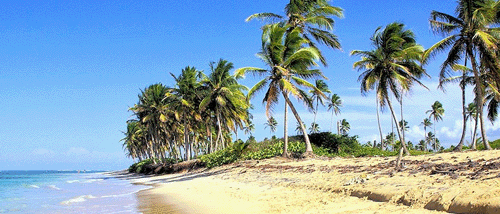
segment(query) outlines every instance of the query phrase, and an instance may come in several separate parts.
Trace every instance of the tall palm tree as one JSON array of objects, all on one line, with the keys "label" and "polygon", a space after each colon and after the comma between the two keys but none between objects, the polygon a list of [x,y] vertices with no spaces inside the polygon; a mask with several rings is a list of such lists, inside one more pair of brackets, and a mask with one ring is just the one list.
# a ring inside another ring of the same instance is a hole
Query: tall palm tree
[{"label": "tall palm tree", "polygon": [[340,133],[343,135],[347,135],[349,132],[351,127],[350,126],[349,121],[348,123],[346,119],[342,119],[340,123]]},{"label": "tall palm tree", "polygon": [[316,106],[314,110],[314,118],[313,123],[316,123],[316,118],[318,111],[319,104],[323,105],[322,106],[326,105],[324,103],[325,96],[324,98],[325,93],[331,93],[331,92],[328,87],[328,85],[322,80],[320,79],[315,81],[315,86],[319,91],[321,93],[317,93],[319,92],[315,90],[311,90],[310,92],[312,95],[312,100],[316,102]]},{"label": "tall palm tree", "polygon": [[288,27],[280,24],[274,24],[264,27],[262,38],[262,47],[261,51],[258,55],[269,67],[269,69],[265,69],[253,67],[247,67],[241,68],[236,71],[237,76],[243,77],[246,72],[250,72],[258,74],[265,77],[250,89],[248,95],[250,97],[254,96],[256,92],[267,88],[263,101],[266,105],[266,113],[269,117],[273,106],[277,103],[280,92],[303,130],[306,147],[306,155],[312,154],[312,148],[306,130],[298,113],[289,98],[289,94],[291,94],[300,100],[304,99],[304,91],[298,87],[304,87],[309,89],[313,89],[319,93],[322,94],[315,86],[302,78],[314,78],[323,77],[321,71],[316,69],[311,69],[312,66],[318,66],[315,61],[319,59],[319,53],[317,49],[312,47],[305,47],[308,41],[300,36],[301,28],[295,28],[291,31],[287,32]]},{"label": "tall palm tree", "polygon": [[213,62],[209,64],[211,72],[208,76],[204,76],[201,82],[202,85],[201,90],[206,91],[206,95],[199,105],[200,111],[208,110],[212,113],[215,125],[216,123],[218,132],[215,144],[218,145],[219,141],[224,140],[223,133],[224,130],[233,130],[236,134],[238,128],[243,129],[243,125],[248,122],[248,112],[249,104],[244,93],[247,89],[246,87],[238,83],[236,77],[231,75],[229,71],[234,68],[233,63],[220,59],[217,63]]},{"label": "tall palm tree", "polygon": [[[423,125],[424,129],[424,139],[426,139],[427,131],[426,131],[428,126],[429,128],[432,124],[431,120],[428,118],[424,118],[423,122],[420,124]],[[425,147],[425,151],[427,151],[427,147]]]},{"label": "tall palm tree", "polygon": [[[415,42],[415,35],[409,30],[405,30],[403,24],[395,22],[388,25],[383,29],[378,27],[371,39],[375,49],[370,51],[365,51],[357,50],[351,51],[351,55],[361,56],[361,60],[354,63],[353,67],[365,71],[358,77],[361,84],[361,91],[363,95],[374,88],[381,107],[389,106],[392,116],[398,132],[398,135],[401,140],[402,148],[401,152],[409,153],[407,148],[399,126],[397,117],[392,106],[390,91],[400,101],[401,91],[408,91],[415,82],[423,86],[423,84],[417,79],[425,72],[418,62],[421,58],[423,52],[423,48]],[[398,157],[397,166],[398,168],[401,160]]]},{"label": "tall palm tree", "polygon": [[451,67],[454,71],[461,71],[462,75],[461,76],[445,78],[444,77],[440,78],[440,80],[439,87],[444,90],[444,84],[451,82],[459,81],[459,85],[461,89],[462,99],[462,113],[463,119],[462,134],[459,142],[455,148],[454,147],[454,151],[462,151],[466,133],[467,120],[466,111],[466,86],[468,83],[472,83],[474,81],[468,81],[469,77],[468,78],[468,74],[472,72],[470,68],[469,68],[465,65],[460,65],[456,64]]},{"label": "tall palm tree", "polygon": [[[439,101],[435,101],[430,110],[429,110],[425,112],[429,114],[429,119],[432,117],[434,120],[434,133],[436,133],[436,128],[435,128],[437,121],[440,121],[444,115],[445,110],[444,110],[443,106]],[[436,144],[436,138],[434,138],[434,150],[437,151]]]},{"label": "tall palm tree", "polygon": [[[319,44],[323,44],[333,49],[341,49],[341,46],[336,35],[332,33],[334,24],[334,19],[330,17],[336,17],[343,18],[343,9],[338,7],[331,6],[327,0],[291,0],[285,7],[285,14],[284,16],[269,12],[253,14],[246,19],[247,22],[254,19],[269,20],[275,23],[277,21],[288,26],[290,31],[296,28],[301,28],[301,36],[309,41],[308,45],[312,47],[317,47],[317,45],[311,41],[313,37]],[[326,61],[320,52],[319,56],[322,64],[327,65]]]},{"label": "tall palm tree", "polygon": [[[442,79],[447,77],[452,67],[464,60],[466,64],[469,60],[474,75],[476,87],[475,86],[476,104],[478,109],[481,133],[486,149],[491,149],[487,139],[483,118],[484,90],[484,86],[480,80],[481,71],[480,70],[480,62],[494,62],[496,68],[498,68],[498,63],[496,51],[500,42],[500,29],[490,26],[498,23],[499,20],[497,15],[499,10],[498,1],[484,0],[459,0],[456,9],[456,16],[436,11],[431,12],[430,24],[432,29],[435,33],[441,34],[447,37],[438,42],[426,51],[424,55],[424,60],[434,55],[439,52],[443,52],[449,48],[448,55],[441,67],[440,78]],[[492,69],[495,71],[499,69]]]},{"label": "tall palm tree", "polygon": [[309,128],[309,130],[311,134],[318,133],[320,132],[320,129],[319,124],[313,122]]},{"label": "tall palm tree", "polygon": [[331,121],[330,132],[332,132],[333,122],[333,117],[334,113],[336,115],[340,114],[340,107],[342,107],[343,106],[341,98],[336,94],[332,94],[334,95],[331,95],[328,105],[328,109],[329,111],[331,110],[332,112],[331,117]]},{"label": "tall palm tree", "polygon": [[274,133],[276,130],[278,124],[274,117],[270,117],[264,125],[265,125],[265,129],[267,127],[269,127],[271,133]]}]

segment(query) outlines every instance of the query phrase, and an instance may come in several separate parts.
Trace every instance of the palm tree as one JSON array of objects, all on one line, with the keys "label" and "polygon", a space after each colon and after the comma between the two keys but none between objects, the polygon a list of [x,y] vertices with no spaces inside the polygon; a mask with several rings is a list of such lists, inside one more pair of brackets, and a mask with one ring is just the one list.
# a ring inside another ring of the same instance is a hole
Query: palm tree
[{"label": "palm tree", "polygon": [[[295,130],[298,136],[299,135],[303,135],[303,132],[302,127],[297,121],[296,129]],[[305,124],[302,125],[305,126]]]},{"label": "palm tree", "polygon": [[189,136],[194,127],[195,123],[202,120],[199,108],[199,104],[201,101],[203,95],[202,93],[198,93],[201,88],[201,82],[197,80],[201,76],[201,72],[194,67],[187,66],[186,68],[182,69],[181,74],[177,77],[171,73],[171,75],[174,79],[176,83],[176,87],[171,89],[165,93],[165,99],[168,100],[168,109],[174,111],[175,119],[178,121],[182,121],[183,127],[185,157],[185,159],[190,161],[191,155],[191,144],[189,140]]},{"label": "palm tree", "polygon": [[[439,101],[435,101],[430,110],[429,110],[425,112],[429,114],[429,119],[432,117],[434,120],[434,133],[436,133],[436,131],[435,126],[437,121],[442,120],[442,116],[444,115],[444,111],[445,111],[442,105]],[[437,151],[436,144],[436,140],[434,140],[434,150]],[[436,139],[435,137],[434,139]]]},{"label": "palm tree", "polygon": [[127,154],[127,156],[133,158],[133,159],[137,158],[140,162],[144,158],[145,154],[148,150],[143,151],[145,146],[145,141],[143,133],[144,133],[144,128],[140,122],[140,121],[133,119],[135,120],[131,120],[127,121],[127,131],[122,133],[126,134],[125,135],[125,137],[120,141],[123,141],[122,147],[126,150]]},{"label": "palm tree", "polygon": [[[474,126],[471,125],[471,137],[472,149],[476,150],[476,139],[478,123],[478,115],[476,105],[475,103],[469,103],[466,110],[466,115],[469,120],[470,118],[470,122],[475,121],[475,122]],[[474,130],[473,132],[472,129]],[[473,126],[474,128],[472,128]]]},{"label": "palm tree", "polygon": [[445,78],[443,77],[440,78],[440,82],[439,87],[444,90],[444,84],[451,82],[458,81],[462,92],[462,112],[463,120],[462,133],[460,141],[453,151],[462,151],[462,148],[464,143],[466,132],[467,121],[466,110],[466,86],[468,83],[472,83],[474,81],[468,80],[470,79],[467,74],[471,73],[471,69],[468,68],[464,65],[460,65],[456,64],[451,67],[455,71],[461,71],[462,75],[461,76]]},{"label": "palm tree", "polygon": [[252,134],[255,130],[255,125],[253,123],[249,122],[245,128],[244,127],[245,134],[252,136],[254,135]]},{"label": "palm tree", "polygon": [[390,132],[392,133],[389,133],[386,137],[385,141],[389,143],[392,148],[391,150],[394,151],[396,149],[396,145],[395,140],[396,137],[394,132]]},{"label": "palm tree", "polygon": [[417,145],[420,150],[423,151],[427,151],[427,144],[425,140],[420,140],[418,145]]},{"label": "palm tree", "polygon": [[[486,147],[489,151],[491,148],[488,142],[483,120],[484,86],[480,80],[481,75],[479,62],[493,62],[497,68],[498,66],[497,56],[494,50],[498,50],[499,38],[499,28],[491,28],[490,26],[498,23],[498,1],[482,0],[459,0],[456,9],[457,17],[436,11],[431,12],[430,24],[433,31],[447,37],[438,42],[426,51],[424,55],[424,59],[450,48],[448,55],[441,67],[440,78],[446,78],[449,74],[450,68],[461,61],[465,61],[465,65],[470,61],[475,80],[476,88],[475,86],[476,104],[478,110],[481,129],[481,134]],[[498,69],[491,69],[495,71]]]},{"label": "palm tree", "polygon": [[316,106],[314,110],[314,118],[313,123],[316,123],[316,118],[318,111],[319,104],[322,104],[320,105],[324,106],[324,98],[326,97],[322,96],[326,93],[330,93],[332,92],[328,89],[328,85],[322,80],[320,79],[315,81],[315,86],[319,91],[321,93],[317,93],[319,92],[315,90],[311,90],[310,92],[312,95],[312,100],[316,102]]},{"label": "palm tree", "polygon": [[[426,132],[428,126],[429,128],[432,124],[431,120],[428,118],[424,118],[423,122],[420,124],[423,125],[424,129],[424,139],[426,138],[427,132],[427,130]],[[425,151],[427,151],[427,147],[425,147]]]},{"label": "palm tree", "polygon": [[318,133],[320,132],[320,129],[319,124],[313,122],[310,127],[309,130],[311,134]]},{"label": "palm tree", "polygon": [[[404,30],[404,25],[396,22],[388,25],[382,30],[379,26],[371,39],[375,49],[370,51],[365,51],[355,50],[351,52],[351,55],[361,56],[361,60],[354,63],[353,67],[363,71],[359,78],[361,82],[361,91],[364,96],[371,89],[376,89],[376,95],[381,107],[389,106],[394,122],[397,127],[398,135],[401,140],[402,148],[401,152],[404,152],[409,155],[409,152],[402,136],[397,117],[393,109],[390,99],[390,91],[400,101],[401,91],[408,91],[414,82],[424,85],[417,79],[425,72],[417,62],[421,59],[423,51],[422,46],[416,44],[414,34],[409,30]],[[397,166],[399,168],[400,161],[398,157]]]},{"label": "palm tree", "polygon": [[276,131],[278,123],[277,122],[274,117],[270,117],[264,125],[265,125],[265,129],[267,127],[269,127],[271,133],[274,133]]},{"label": "palm tree", "polygon": [[319,53],[317,49],[312,47],[303,47],[309,41],[301,37],[300,38],[301,28],[295,28],[291,31],[287,32],[288,27],[280,24],[274,24],[264,27],[262,38],[262,47],[261,51],[258,55],[269,67],[269,69],[264,69],[253,67],[247,67],[241,68],[236,71],[237,76],[243,77],[246,72],[256,73],[265,77],[250,89],[248,95],[250,97],[254,96],[256,92],[267,88],[263,101],[266,105],[266,115],[270,115],[272,107],[276,104],[281,93],[292,112],[302,128],[306,145],[306,155],[312,154],[312,148],[306,130],[298,113],[289,98],[289,93],[303,101],[305,92],[298,87],[304,87],[315,90],[317,93],[322,94],[315,86],[302,78],[308,78],[323,77],[321,71],[314,69],[309,69],[313,66],[317,66],[315,60],[319,59]]},{"label": "palm tree", "polygon": [[[436,137],[433,132],[428,132],[426,138],[427,145],[430,145],[436,138]],[[435,148],[434,145],[433,148]]]},{"label": "palm tree", "polygon": [[137,104],[130,108],[137,116],[142,125],[144,132],[143,136],[147,145],[149,152],[150,158],[153,158],[156,164],[156,158],[162,158],[165,150],[165,138],[166,134],[165,123],[167,120],[166,112],[165,111],[167,104],[164,98],[169,89],[160,83],[148,86],[139,96],[139,101]]},{"label": "palm tree", "polygon": [[[314,38],[318,42],[334,49],[341,49],[341,46],[337,38],[337,36],[332,33],[334,24],[334,19],[330,18],[332,16],[342,18],[343,16],[343,9],[338,7],[331,6],[328,2],[328,0],[292,0],[285,6],[285,16],[277,15],[279,14],[264,12],[266,13],[257,13],[250,16],[245,20],[247,22],[253,19],[269,20],[274,21],[279,20],[278,22],[285,24],[289,27],[288,31],[291,31],[296,28],[300,28],[302,37],[308,40],[308,45],[311,47],[317,47],[317,45],[312,42],[311,38]],[[326,61],[320,52],[319,56],[322,64],[327,65]]]},{"label": "palm tree", "polygon": [[217,128],[218,132],[215,144],[218,145],[219,140],[224,140],[223,135],[223,130],[233,130],[236,134],[238,128],[243,129],[244,125],[248,122],[248,112],[249,104],[243,91],[248,89],[244,86],[239,84],[234,76],[230,75],[230,71],[234,68],[233,64],[225,60],[221,59],[216,63],[212,62],[209,64],[211,72],[209,76],[205,76],[201,82],[202,85],[201,90],[206,91],[206,95],[201,102],[199,106],[201,111],[208,110],[214,115],[214,124],[217,124]]},{"label": "palm tree", "polygon": [[350,126],[349,121],[348,123],[346,119],[342,119],[342,121],[340,123],[340,133],[343,135],[348,135],[348,134],[350,130]]},{"label": "palm tree", "polygon": [[323,106],[325,106],[324,99],[326,97],[322,96],[327,93],[331,93],[330,89],[328,89],[328,85],[322,80],[316,80],[316,84],[315,85],[318,90],[319,88],[319,94],[316,90],[312,90],[308,92],[312,94],[313,103],[315,100],[316,104],[316,108],[314,110],[314,118],[313,123],[316,123],[316,117],[318,114],[318,108],[320,103]]},{"label": "palm tree", "polygon": [[332,111],[331,120],[330,132],[332,132],[333,122],[333,114],[337,115],[340,114],[340,107],[342,107],[343,106],[341,98],[336,94],[332,94],[330,98],[330,102],[328,104],[328,108],[329,112],[330,110]]},{"label": "palm tree", "polygon": [[407,121],[405,120],[401,120],[400,122],[399,120],[399,125],[403,131],[406,131],[410,128]]}]

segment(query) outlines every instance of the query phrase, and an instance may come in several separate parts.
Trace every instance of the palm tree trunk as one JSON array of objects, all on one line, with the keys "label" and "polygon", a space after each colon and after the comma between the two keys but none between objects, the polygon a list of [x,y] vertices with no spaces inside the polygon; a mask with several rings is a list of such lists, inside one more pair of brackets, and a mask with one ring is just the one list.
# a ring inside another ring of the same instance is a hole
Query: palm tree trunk
[{"label": "palm tree trunk", "polygon": [[401,114],[401,118],[402,128],[401,126],[403,140],[405,140],[405,126],[406,126],[404,122],[403,111],[403,92],[401,95],[400,106]]},{"label": "palm tree trunk", "polygon": [[319,104],[319,102],[320,101],[316,100],[317,101],[316,106],[316,108],[314,112],[314,118],[313,123],[315,123],[317,115],[318,108]]},{"label": "palm tree trunk", "polygon": [[402,135],[401,130],[397,121],[397,118],[392,106],[391,102],[390,102],[389,98],[386,98],[387,103],[390,109],[391,113],[393,117],[394,123],[395,123],[399,138],[403,149],[400,149],[397,162],[396,168],[398,168],[400,167],[401,159],[404,151],[407,155],[411,155],[410,154],[406,146],[406,143],[404,142],[404,138],[402,138]]},{"label": "palm tree trunk", "polygon": [[283,152],[282,156],[284,157],[288,157],[288,131],[287,133],[288,127],[288,119],[287,121],[288,109],[286,101],[285,103],[284,120],[284,145]]},{"label": "palm tree trunk", "polygon": [[424,138],[425,144],[424,151],[428,152],[427,151],[427,138],[426,125],[424,125]]},{"label": "palm tree trunk", "polygon": [[[463,127],[461,139],[459,143],[454,149],[453,151],[462,151],[462,148],[463,146],[466,133],[467,121],[466,111],[465,94],[465,84],[461,84],[462,94],[462,107],[463,113],[462,111],[463,121]],[[467,72],[463,71],[462,81],[464,81],[466,77],[466,73]]]},{"label": "palm tree trunk", "polygon": [[337,135],[340,135],[340,122],[341,121],[337,120]]},{"label": "palm tree trunk", "polygon": [[434,143],[433,148],[434,146],[434,151],[436,154],[437,150],[436,145],[437,144],[437,140],[436,125],[436,120],[434,120]]},{"label": "palm tree trunk", "polygon": [[298,124],[299,123],[303,133],[306,145],[306,149],[305,156],[312,155],[313,150],[308,136],[307,131],[299,115],[293,105],[289,99],[288,95],[284,92],[282,92],[286,102],[289,105],[292,112],[297,120]]},{"label": "palm tree trunk", "polygon": [[220,139],[222,135],[221,124],[220,120],[220,116],[218,112],[216,115],[217,115],[217,119],[218,129],[217,138],[215,144],[215,149],[217,152],[218,148],[218,144]]},{"label": "palm tree trunk", "polygon": [[329,132],[331,133],[332,132],[333,124],[333,115],[334,113],[332,109],[331,119],[331,123]]},{"label": "palm tree trunk", "polygon": [[483,101],[484,103],[483,87],[480,79],[480,75],[478,70],[476,69],[478,68],[476,64],[475,58],[472,51],[472,47],[468,46],[467,50],[470,57],[475,79],[476,87],[476,99],[475,99],[479,116],[482,139],[485,147],[485,149],[490,150],[492,149],[488,141],[485,128],[484,126],[483,113]]},{"label": "palm tree trunk", "polygon": [[476,114],[475,121],[474,132],[472,137],[472,141],[473,145],[472,144],[472,149],[475,150],[477,149],[476,137],[477,133],[479,114],[477,112]]},{"label": "palm tree trunk", "polygon": [[376,98],[376,103],[377,119],[378,125],[380,137],[381,141],[380,140],[381,146],[381,150],[384,150],[384,142],[381,126],[379,114],[379,103],[377,95]]},{"label": "palm tree trunk", "polygon": [[185,151],[185,160],[190,160],[190,155],[189,142],[187,122],[186,115],[184,115],[185,119],[184,117],[184,137],[185,149],[184,147]]}]

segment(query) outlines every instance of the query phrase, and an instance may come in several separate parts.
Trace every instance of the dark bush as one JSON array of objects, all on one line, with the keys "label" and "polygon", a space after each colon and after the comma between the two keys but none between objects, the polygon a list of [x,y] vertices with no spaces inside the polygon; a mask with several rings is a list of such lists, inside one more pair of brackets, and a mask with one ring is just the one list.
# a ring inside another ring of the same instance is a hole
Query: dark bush
[{"label": "dark bush", "polygon": [[348,153],[355,150],[359,149],[360,145],[357,140],[357,136],[352,136],[350,137],[346,135],[341,135],[333,134],[329,132],[323,132],[319,133],[311,134],[309,136],[311,143],[319,147],[323,147],[332,153],[346,152]]}]

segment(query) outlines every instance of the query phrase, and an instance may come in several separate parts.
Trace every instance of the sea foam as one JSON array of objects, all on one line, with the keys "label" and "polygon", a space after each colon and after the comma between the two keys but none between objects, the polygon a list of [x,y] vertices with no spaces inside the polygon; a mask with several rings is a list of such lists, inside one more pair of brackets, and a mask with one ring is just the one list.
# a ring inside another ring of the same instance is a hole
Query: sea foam
[{"label": "sea foam", "polygon": [[81,195],[83,196],[79,196],[65,201],[63,201],[59,204],[65,205],[69,205],[73,203],[78,203],[86,201],[86,199],[91,199],[96,198],[92,195]]}]

